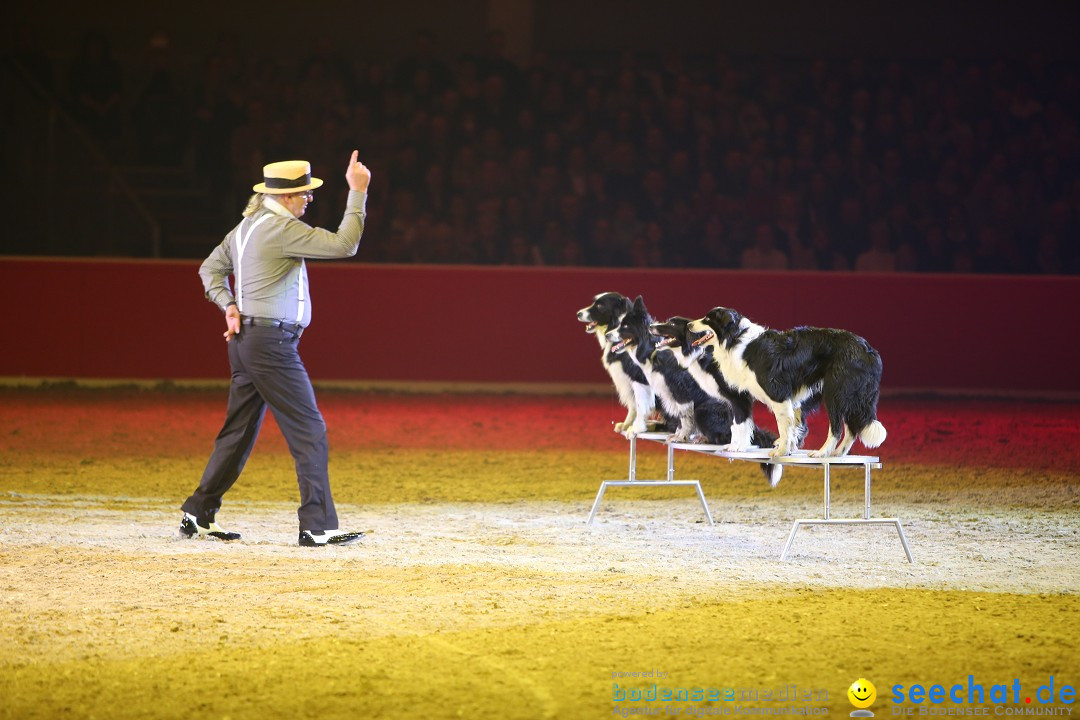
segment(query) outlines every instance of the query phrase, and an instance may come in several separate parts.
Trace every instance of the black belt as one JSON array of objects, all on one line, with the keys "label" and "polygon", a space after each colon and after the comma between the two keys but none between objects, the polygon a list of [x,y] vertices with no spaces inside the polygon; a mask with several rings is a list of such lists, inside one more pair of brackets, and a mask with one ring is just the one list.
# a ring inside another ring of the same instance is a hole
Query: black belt
[{"label": "black belt", "polygon": [[304,328],[298,324],[284,322],[282,320],[258,317],[244,317],[241,324],[252,326],[270,327],[279,328],[290,333],[301,334]]}]

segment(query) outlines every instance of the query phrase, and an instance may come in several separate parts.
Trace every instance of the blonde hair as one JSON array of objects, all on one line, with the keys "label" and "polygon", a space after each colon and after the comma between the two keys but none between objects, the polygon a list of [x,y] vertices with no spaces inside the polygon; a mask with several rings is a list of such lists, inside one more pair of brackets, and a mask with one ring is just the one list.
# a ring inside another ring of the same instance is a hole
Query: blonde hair
[{"label": "blonde hair", "polygon": [[262,207],[264,194],[260,193],[254,193],[247,202],[247,204],[242,213],[245,218],[251,217]]}]

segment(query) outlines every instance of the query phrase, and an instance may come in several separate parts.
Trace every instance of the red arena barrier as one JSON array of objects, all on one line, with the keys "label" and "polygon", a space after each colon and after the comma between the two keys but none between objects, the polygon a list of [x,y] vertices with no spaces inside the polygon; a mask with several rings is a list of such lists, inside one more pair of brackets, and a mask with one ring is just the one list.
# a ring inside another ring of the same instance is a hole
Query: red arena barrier
[{"label": "red arena barrier", "polygon": [[[302,355],[315,381],[391,382],[601,384],[609,381],[597,358],[599,348],[573,316],[601,290],[643,296],[654,317],[699,316],[716,304],[735,308],[759,323],[779,329],[801,324],[844,328],[863,336],[883,354],[885,391],[931,390],[1017,394],[1076,395],[1080,390],[1078,375],[1071,367],[1078,342],[1065,315],[1080,294],[1080,277],[823,273],[343,264],[313,262],[309,264],[313,298],[313,321],[302,342]],[[203,299],[195,261],[0,259],[3,284],[27,305],[10,320],[6,352],[0,355],[0,377],[158,380],[225,379],[228,371],[219,310]]]}]

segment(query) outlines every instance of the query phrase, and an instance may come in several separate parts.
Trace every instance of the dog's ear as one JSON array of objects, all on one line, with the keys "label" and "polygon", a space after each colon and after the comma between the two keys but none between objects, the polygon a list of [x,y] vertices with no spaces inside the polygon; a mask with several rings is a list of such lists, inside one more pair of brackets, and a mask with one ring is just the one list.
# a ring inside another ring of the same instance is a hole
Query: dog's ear
[{"label": "dog's ear", "polygon": [[723,308],[717,321],[721,330],[725,335],[729,335],[738,330],[742,317],[738,312],[732,309]]},{"label": "dog's ear", "polygon": [[646,319],[646,323],[649,320],[647,311],[642,296],[638,295],[634,301],[633,306],[633,311],[637,314]]}]

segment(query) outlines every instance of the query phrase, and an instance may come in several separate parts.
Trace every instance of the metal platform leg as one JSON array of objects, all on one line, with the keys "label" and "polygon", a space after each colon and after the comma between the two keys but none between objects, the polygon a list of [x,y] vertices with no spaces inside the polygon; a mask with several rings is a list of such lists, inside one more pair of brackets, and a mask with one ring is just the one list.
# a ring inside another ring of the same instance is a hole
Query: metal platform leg
[{"label": "metal platform leg", "polygon": [[864,466],[864,519],[870,519],[871,515],[871,465],[867,462]]},{"label": "metal platform leg", "polygon": [[901,523],[899,519],[894,519],[896,528],[909,563],[913,563],[913,557],[911,552]]},{"label": "metal platform leg", "polygon": [[715,524],[699,481],[693,481],[706,518],[710,526],[714,526]]},{"label": "metal platform leg", "polygon": [[602,481],[588,518],[587,524],[592,524],[601,501],[608,487],[659,487],[690,486],[694,488],[703,509],[704,515],[710,526],[715,524],[699,481],[695,480],[674,480],[674,465],[673,454],[674,450],[669,443],[667,450],[667,468],[665,480],[637,480],[636,464],[637,456],[637,436],[631,433],[628,437],[629,443],[629,460],[628,479],[624,481],[608,480]]},{"label": "metal platform leg", "polygon": [[781,561],[785,561],[799,527],[806,525],[893,525],[897,530],[906,556],[909,563],[914,563],[912,554],[904,533],[899,518],[875,518],[869,519],[857,518],[849,519],[799,519],[794,521],[786,543],[780,557]]},{"label": "metal platform leg", "polygon": [[601,484],[591,509],[587,522],[587,524],[592,524],[594,518],[596,514],[599,505],[606,491],[608,482],[604,480]]},{"label": "metal platform leg", "polygon": [[824,466],[824,491],[823,495],[824,499],[824,519],[829,519],[831,510],[830,485],[830,466],[827,462]]},{"label": "metal platform leg", "polygon": [[796,520],[793,524],[783,549],[780,557],[781,561],[785,560],[798,530],[803,521],[801,520]]},{"label": "metal platform leg", "polygon": [[699,481],[695,480],[678,480],[674,481],[658,480],[618,481],[607,480],[602,482],[586,524],[592,524],[600,502],[608,487],[662,487],[689,486],[695,488],[697,496],[701,504],[706,519],[711,527],[715,524]]},{"label": "metal platform leg", "polygon": [[899,518],[871,518],[871,471],[872,463],[864,463],[864,505],[862,518],[842,519],[831,519],[830,496],[830,463],[824,463],[824,517],[820,519],[799,519],[794,521],[780,557],[782,561],[786,560],[788,554],[798,530],[802,525],[880,525],[885,524],[892,525],[896,528],[906,556],[909,563],[914,563],[913,557]]}]

